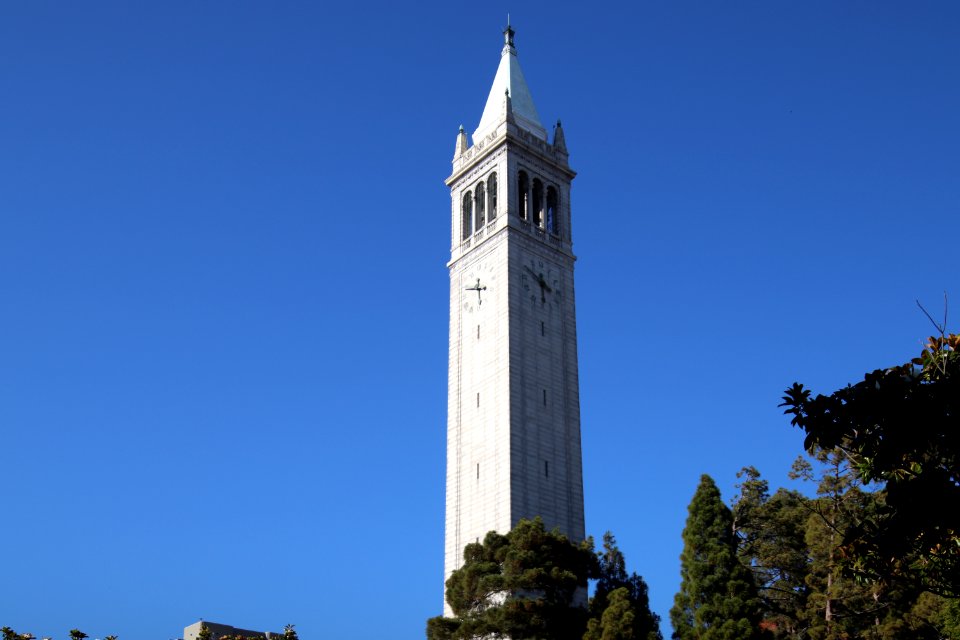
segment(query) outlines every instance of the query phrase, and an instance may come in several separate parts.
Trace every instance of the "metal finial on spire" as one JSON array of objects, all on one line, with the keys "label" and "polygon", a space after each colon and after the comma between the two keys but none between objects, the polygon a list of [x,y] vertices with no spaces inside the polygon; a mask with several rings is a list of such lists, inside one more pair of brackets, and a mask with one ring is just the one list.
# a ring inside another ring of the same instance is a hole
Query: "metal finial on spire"
[{"label": "metal finial on spire", "polygon": [[504,31],[505,41],[505,45],[512,47],[514,46],[514,41],[513,41],[515,33],[511,26],[509,12],[508,14],[507,25]]},{"label": "metal finial on spire", "polygon": [[[505,114],[511,111],[516,117],[517,123],[541,140],[547,141],[547,131],[541,123],[520,66],[516,49],[513,45],[513,37],[514,33],[512,25],[508,25],[503,29],[506,43],[501,45],[500,60],[478,127],[474,134],[474,140],[480,140],[493,131],[503,121]],[[509,106],[505,112],[505,94],[508,89],[510,94],[506,98],[506,102]]]}]

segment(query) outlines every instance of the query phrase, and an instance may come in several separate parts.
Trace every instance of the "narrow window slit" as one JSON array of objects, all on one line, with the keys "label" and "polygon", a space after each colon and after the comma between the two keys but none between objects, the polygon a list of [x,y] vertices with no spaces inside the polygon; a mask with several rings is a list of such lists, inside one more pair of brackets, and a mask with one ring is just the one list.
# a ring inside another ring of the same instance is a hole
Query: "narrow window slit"
[{"label": "narrow window slit", "polygon": [[528,220],[529,208],[528,178],[526,173],[521,170],[518,174],[518,215],[520,219],[526,221]]},{"label": "narrow window slit", "polygon": [[534,179],[532,190],[532,206],[533,224],[544,229],[544,210],[543,183],[538,179]]},{"label": "narrow window slit", "polygon": [[462,239],[465,240],[471,236],[473,229],[472,230],[473,208],[473,194],[468,190],[463,196],[462,205]]}]

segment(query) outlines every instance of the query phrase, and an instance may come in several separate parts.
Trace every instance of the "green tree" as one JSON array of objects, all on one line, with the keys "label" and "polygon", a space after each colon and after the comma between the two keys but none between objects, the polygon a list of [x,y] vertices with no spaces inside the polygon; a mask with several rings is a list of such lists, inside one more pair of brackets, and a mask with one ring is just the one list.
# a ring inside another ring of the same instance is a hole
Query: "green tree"
[{"label": "green tree", "polygon": [[939,622],[944,633],[944,637],[950,640],[960,640],[960,599],[952,599],[943,604],[939,617]]},{"label": "green tree", "polygon": [[[599,572],[594,594],[590,601],[589,608],[591,618],[588,622],[588,634],[593,634],[590,638],[623,638],[631,640],[662,640],[659,628],[660,618],[650,610],[648,588],[642,577],[635,573],[627,574],[625,557],[618,547],[612,533],[608,532],[603,535],[603,550],[598,553]],[[623,610],[626,605],[631,612],[629,625],[623,624]],[[615,603],[611,599],[612,593],[623,589],[625,595]],[[631,635],[610,635],[625,633],[628,628]],[[615,625],[617,631],[612,631],[613,626],[608,626],[608,617],[610,625]],[[613,607],[609,617],[606,611]]]},{"label": "green tree", "polygon": [[455,640],[490,637],[507,637],[521,639],[580,640],[586,627],[587,609],[577,604],[576,599],[584,599],[588,579],[597,573],[597,563],[591,540],[576,545],[559,533],[546,531],[541,518],[532,521],[522,520],[506,535],[489,532],[483,542],[466,545],[463,566],[452,573],[446,584],[446,599],[454,614],[453,618],[436,617],[427,620],[427,639],[432,640]]},{"label": "green tree", "polygon": [[83,640],[89,636],[78,629],[72,629],[69,633],[71,640]]},{"label": "green tree", "polygon": [[810,569],[805,581],[810,590],[803,616],[808,627],[809,636],[815,640],[839,640],[843,638],[860,637],[877,626],[876,614],[881,613],[883,608],[878,605],[879,593],[867,585],[858,584],[844,576],[841,570],[841,542],[846,532],[857,525],[871,506],[871,495],[863,492],[842,451],[836,450],[819,450],[814,453],[819,476],[811,464],[802,457],[795,461],[790,476],[817,483],[817,498],[811,501],[805,536],[810,558]]},{"label": "green tree", "polygon": [[738,555],[742,563],[751,569],[761,602],[763,628],[776,638],[805,638],[804,613],[811,590],[807,582],[809,571],[809,555],[805,536],[810,512],[809,500],[799,492],[780,489],[771,497],[767,484],[755,467],[745,467],[736,475],[743,480],[738,486],[740,493],[733,501],[734,531],[738,539]]},{"label": "green tree", "polygon": [[951,627],[950,616],[951,607],[960,614],[960,599],[947,599],[929,592],[924,592],[917,597],[903,617],[898,627],[901,637],[908,638],[912,640],[960,640],[960,626]]},{"label": "green tree", "polygon": [[631,600],[630,590],[626,587],[620,587],[607,594],[607,603],[600,618],[592,618],[588,621],[587,630],[583,636],[583,640],[632,640],[645,637],[638,633],[636,626],[637,621],[634,604]]},{"label": "green tree", "polygon": [[198,633],[197,640],[212,640],[212,632],[210,628],[204,623],[203,623]]},{"label": "green tree", "polygon": [[299,640],[297,632],[295,630],[295,625],[291,624],[287,624],[284,628],[284,640]]},{"label": "green tree", "polygon": [[[842,450],[852,463],[861,481],[885,486],[885,501],[875,512],[847,531],[841,543],[842,564],[847,571],[881,583],[909,579],[919,587],[947,596],[960,596],[960,507],[960,423],[960,335],[932,336],[920,356],[908,363],[866,374],[863,381],[831,393],[814,397],[798,382],[788,389],[781,405],[792,418],[791,423],[806,431],[805,449]],[[933,503],[945,508],[929,508]]]},{"label": "green tree", "polygon": [[844,542],[850,530],[861,526],[883,508],[884,492],[865,492],[842,449],[813,452],[819,473],[803,458],[794,463],[793,476],[817,483],[817,497],[811,501],[806,537],[811,563],[806,583],[812,589],[807,601],[806,618],[810,639],[838,640],[849,638],[867,638],[879,640],[942,640],[938,612],[943,600],[931,594],[921,594],[902,582],[856,580],[843,571]]},{"label": "green tree", "polygon": [[732,513],[722,501],[719,491],[711,477],[704,474],[688,508],[688,517],[683,533],[684,547],[681,557],[681,585],[670,614],[675,640],[748,640],[759,637],[759,601],[751,573],[737,558],[737,541],[734,535]]}]

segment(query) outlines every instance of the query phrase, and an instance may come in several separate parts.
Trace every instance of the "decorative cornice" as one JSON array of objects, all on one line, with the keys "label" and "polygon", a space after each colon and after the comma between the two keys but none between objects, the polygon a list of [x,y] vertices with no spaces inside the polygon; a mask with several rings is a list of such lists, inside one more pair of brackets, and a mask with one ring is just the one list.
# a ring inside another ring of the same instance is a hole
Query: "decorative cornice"
[{"label": "decorative cornice", "polygon": [[453,160],[453,172],[445,181],[446,186],[450,186],[454,183],[465,173],[484,158],[507,143],[519,144],[522,149],[531,153],[571,179],[576,176],[576,172],[569,167],[567,154],[533,134],[515,125],[504,122]]}]

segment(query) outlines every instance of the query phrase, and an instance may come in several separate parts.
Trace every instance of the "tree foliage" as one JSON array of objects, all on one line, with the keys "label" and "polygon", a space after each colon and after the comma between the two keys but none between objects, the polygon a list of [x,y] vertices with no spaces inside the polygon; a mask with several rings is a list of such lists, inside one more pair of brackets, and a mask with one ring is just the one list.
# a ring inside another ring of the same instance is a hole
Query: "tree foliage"
[{"label": "tree foliage", "polygon": [[587,580],[597,572],[597,561],[590,541],[576,545],[557,532],[546,532],[542,519],[522,520],[507,534],[489,532],[483,542],[470,544],[464,549],[464,565],[452,573],[446,584],[446,599],[454,614],[454,618],[434,617],[427,621],[427,639],[432,640],[456,640],[474,638],[509,638],[567,640],[580,640],[587,622],[587,609],[574,601],[578,596],[585,605]]},{"label": "tree foliage", "polygon": [[807,498],[798,492],[779,488],[771,497],[768,484],[755,467],[745,467],[736,475],[743,480],[738,486],[740,493],[733,501],[734,531],[738,541],[738,555],[742,563],[751,569],[761,602],[762,626],[776,637],[799,638],[806,626],[802,613],[811,592],[807,579],[810,571],[806,532],[811,509]]},{"label": "tree foliage", "polygon": [[805,536],[810,569],[805,581],[810,588],[805,605],[799,614],[806,624],[810,638],[814,640],[835,640],[865,636],[879,638],[890,637],[888,625],[907,601],[878,584],[867,584],[852,580],[842,572],[842,542],[848,531],[859,526],[882,502],[882,496],[864,491],[857,475],[852,472],[849,462],[842,451],[835,449],[830,451],[818,450],[812,455],[818,464],[816,468],[801,457],[794,464],[791,476],[816,483],[816,498],[808,501],[809,511]]},{"label": "tree foliage", "polygon": [[760,603],[751,573],[737,558],[737,541],[733,532],[733,517],[729,508],[722,502],[719,491],[711,477],[704,474],[688,508],[688,516],[683,533],[684,547],[681,556],[681,585],[670,614],[676,640],[748,640],[759,637]]},{"label": "tree foliage", "polygon": [[592,618],[588,621],[587,630],[583,636],[583,640],[631,640],[645,637],[640,635],[637,626],[638,622],[628,587],[619,587],[608,594],[607,605],[603,610],[600,618]]},{"label": "tree foliage", "polygon": [[912,578],[917,586],[945,595],[960,596],[960,407],[960,336],[952,334],[931,337],[919,357],[908,363],[866,374],[863,381],[831,393],[814,397],[798,382],[786,391],[783,404],[792,424],[806,431],[805,448],[809,450],[841,450],[853,464],[861,481],[885,486],[885,501],[876,511],[848,531],[841,543],[841,556],[846,570],[881,583]]},{"label": "tree foliage", "polygon": [[618,547],[612,533],[608,532],[603,535],[603,549],[598,554],[598,578],[589,607],[591,617],[584,640],[662,640],[659,628],[660,618],[650,610],[648,588],[643,578],[634,572],[628,575],[624,556]]},{"label": "tree foliage", "polygon": [[960,640],[960,635],[951,631],[949,611],[951,601],[930,593],[919,593],[898,583],[856,581],[842,571],[843,540],[848,530],[868,518],[883,504],[883,491],[867,492],[841,450],[816,451],[811,462],[801,456],[794,464],[790,476],[810,482],[816,487],[813,498],[782,488],[770,496],[767,483],[753,466],[740,471],[739,495],[733,500],[733,528],[739,543],[738,553],[743,564],[751,568],[759,590],[762,615],[761,626],[768,637],[787,640],[835,640],[859,638],[875,640]]},{"label": "tree foliage", "polygon": [[[603,551],[594,554],[593,539],[575,544],[557,532],[547,532],[540,517],[532,521],[522,520],[508,534],[488,533],[482,544],[470,544],[464,549],[464,565],[452,573],[446,584],[446,599],[454,614],[452,618],[437,617],[427,620],[427,640],[452,640],[490,638],[569,640],[663,640],[658,628],[659,618],[650,611],[647,585],[639,575],[627,573],[625,559],[611,533],[604,534]],[[597,580],[595,595],[588,603],[586,597],[588,580]]]}]

